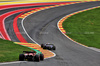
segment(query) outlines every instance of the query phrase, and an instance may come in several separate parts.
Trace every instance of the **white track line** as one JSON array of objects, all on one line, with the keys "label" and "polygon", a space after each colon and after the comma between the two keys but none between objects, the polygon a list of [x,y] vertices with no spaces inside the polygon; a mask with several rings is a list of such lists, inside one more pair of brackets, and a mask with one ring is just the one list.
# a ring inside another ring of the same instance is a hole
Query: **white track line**
[{"label": "white track line", "polygon": [[[57,26],[60,32],[66,37],[73,42],[77,44],[87,48],[90,49],[94,50],[95,51],[100,52],[99,49],[100,51],[100,49],[95,48],[91,47],[93,48],[89,47],[87,47],[83,45],[82,45],[78,42],[74,41],[64,34],[60,29],[58,25],[61,20],[65,17],[69,15],[71,15],[69,14],[63,17],[58,21]],[[88,9],[82,9],[85,10],[90,9],[90,8],[86,8]],[[92,8],[96,8],[94,7],[90,7]],[[72,13],[71,14],[76,13],[74,12]],[[98,7],[100,7],[100,6],[95,6]],[[79,11],[75,11],[78,12],[79,12]],[[79,10],[81,11],[83,10]],[[92,10],[93,9],[91,9],[91,10]],[[80,13],[81,13],[82,12],[80,12]]]},{"label": "white track line", "polygon": [[[25,18],[31,15],[31,14],[29,15],[22,19],[22,20],[21,24],[24,31],[29,38],[34,42],[39,45],[41,44],[38,43],[30,37],[24,27],[23,23]],[[57,55],[53,52],[51,51],[49,52],[51,52],[55,55],[53,57],[54,57]],[[39,12],[38,10],[37,12],[34,13],[36,13]],[[50,57],[48,58],[52,58],[52,57]],[[45,58],[45,59],[49,59],[47,58]],[[44,10],[46,10],[45,8]],[[41,11],[43,10],[39,10]],[[34,14],[33,12],[32,15],[33,14]],[[49,8],[48,7],[48,9],[49,9]]]},{"label": "white track line", "polygon": [[4,39],[5,39],[2,33],[1,32],[0,30],[1,38]]},{"label": "white track line", "polygon": [[[41,44],[38,43],[30,37],[24,27],[23,22],[25,18],[31,15],[31,14],[29,15],[22,19],[22,20],[21,24],[24,31],[29,38],[34,42],[39,45]],[[49,8],[48,8],[35,12],[36,13],[44,10],[51,9]],[[56,55],[54,52],[50,51],[51,52],[55,55],[53,57],[55,57]],[[54,6],[56,7],[51,7],[51,8],[60,7],[58,6]],[[71,4],[65,4],[68,5],[73,5]],[[62,5],[60,6],[65,6],[66,5]],[[80,2],[78,3],[82,3],[84,2]],[[49,57],[49,58],[53,58],[51,57]],[[32,15],[33,14],[35,13],[32,13]],[[76,4],[75,2],[74,4]],[[47,57],[46,59],[48,59]]]},{"label": "white track line", "polygon": [[11,64],[20,63],[24,63],[28,61],[16,61],[14,62],[8,62],[0,63],[0,65],[4,65]]},{"label": "white track line", "polygon": [[[7,17],[12,16],[10,15],[8,16],[6,16],[3,20],[3,26],[5,33],[10,41],[11,41],[10,37],[9,37],[7,32],[5,26],[4,22]],[[7,13],[8,13],[8,12],[7,11]]]},{"label": "white track line", "polygon": [[[0,65],[5,65],[5,64],[14,64],[15,63],[27,62],[27,61],[6,62],[6,63],[0,63]],[[27,34],[27,32],[26,32],[27,36],[29,36],[32,41],[35,41]],[[54,53],[55,56],[54,57],[57,55]],[[71,5],[71,4],[68,4],[68,5]],[[39,44],[36,42],[36,44]],[[61,32],[62,34],[64,34]],[[51,7],[54,8],[54,7]],[[58,29],[60,29],[58,28]],[[26,31],[25,29],[24,29]],[[24,4],[24,3],[23,3]],[[76,4],[76,3],[75,4]],[[58,7],[59,7],[59,6]],[[49,9],[49,8],[48,8]],[[46,10],[46,9],[45,9]],[[31,14],[30,15],[31,15]],[[23,21],[23,20],[22,20]],[[23,25],[23,24],[22,24]],[[24,27],[24,26],[23,26]],[[52,52],[52,51],[51,51]],[[52,57],[51,57],[52,58]],[[47,58],[48,59],[48,58]]]}]

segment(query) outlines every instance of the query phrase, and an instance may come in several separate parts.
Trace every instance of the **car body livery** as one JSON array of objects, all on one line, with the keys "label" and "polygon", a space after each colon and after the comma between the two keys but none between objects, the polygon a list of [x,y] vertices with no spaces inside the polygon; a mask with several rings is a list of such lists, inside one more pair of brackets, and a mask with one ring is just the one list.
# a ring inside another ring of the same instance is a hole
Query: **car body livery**
[{"label": "car body livery", "polygon": [[45,44],[41,44],[41,47],[44,49],[52,50],[56,50],[56,47],[52,44],[49,43]]},{"label": "car body livery", "polygon": [[31,61],[35,61],[39,62],[41,59],[43,62],[44,58],[44,56],[41,52],[41,54],[36,54],[36,52],[34,51],[23,51],[23,54],[20,54],[19,57],[19,61],[23,61],[26,60]]}]

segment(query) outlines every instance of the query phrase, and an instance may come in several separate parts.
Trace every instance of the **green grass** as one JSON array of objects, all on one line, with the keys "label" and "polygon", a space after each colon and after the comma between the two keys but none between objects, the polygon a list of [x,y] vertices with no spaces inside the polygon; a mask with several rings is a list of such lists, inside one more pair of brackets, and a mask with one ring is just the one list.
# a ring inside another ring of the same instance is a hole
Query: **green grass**
[{"label": "green grass", "polygon": [[6,40],[0,39],[0,62],[5,62],[14,61],[18,61],[19,58],[19,54],[23,52],[25,50],[30,51],[32,50],[26,47],[15,44],[14,43],[14,42]]},{"label": "green grass", "polygon": [[96,8],[98,9],[95,9],[87,11],[80,13],[77,14],[70,17],[63,22],[63,27],[65,30],[67,35],[74,40],[85,45],[90,46],[88,47],[93,47],[100,48],[100,8]]}]

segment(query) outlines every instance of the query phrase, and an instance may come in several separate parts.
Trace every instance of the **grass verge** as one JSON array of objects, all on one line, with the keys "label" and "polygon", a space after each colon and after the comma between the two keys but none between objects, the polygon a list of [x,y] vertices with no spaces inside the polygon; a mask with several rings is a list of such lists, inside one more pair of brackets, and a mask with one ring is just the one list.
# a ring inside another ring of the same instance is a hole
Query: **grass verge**
[{"label": "grass verge", "polygon": [[30,51],[32,50],[28,48],[20,45],[14,44],[14,42],[6,40],[0,39],[0,62],[5,62],[14,61],[18,61],[19,58],[19,54],[23,52],[21,51],[26,51],[24,50],[29,51]]},{"label": "grass verge", "polygon": [[74,40],[78,42],[88,46],[91,47],[95,47],[100,49],[100,8],[96,8],[96,9],[91,10],[80,13],[77,14],[70,17],[63,22],[63,28],[64,28],[66,32],[66,36],[67,35]]}]

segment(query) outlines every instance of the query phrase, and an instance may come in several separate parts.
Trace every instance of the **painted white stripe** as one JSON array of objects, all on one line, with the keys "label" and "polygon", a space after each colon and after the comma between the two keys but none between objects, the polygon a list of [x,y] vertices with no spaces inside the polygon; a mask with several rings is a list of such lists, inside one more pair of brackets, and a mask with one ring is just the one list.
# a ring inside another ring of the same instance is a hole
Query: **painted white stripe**
[{"label": "painted white stripe", "polygon": [[[25,18],[26,18],[31,15],[31,14],[29,15],[22,19],[22,20],[21,24],[23,29],[26,34],[30,39],[31,40],[37,44],[40,45],[39,43],[38,43],[29,36],[23,24]],[[51,52],[55,55],[53,57],[54,57],[57,55],[53,52],[51,51],[49,52]],[[45,10],[50,8],[45,8],[47,9],[42,9]],[[38,10],[37,12],[34,13],[36,13],[39,12]],[[48,58],[52,58],[52,57],[50,57]],[[49,59],[47,58],[45,58],[45,59]],[[39,10],[41,11],[43,10]],[[34,14],[33,12],[32,15],[33,14]],[[54,8],[54,7],[53,6],[53,8]]]},{"label": "painted white stripe", "polygon": [[[12,62],[0,63],[0,65],[10,64],[19,63],[23,62],[23,63],[28,61],[15,61],[17,62]],[[24,27],[24,25],[23,27],[27,35],[28,36],[29,36],[32,41],[34,41],[27,33]],[[58,23],[60,21],[59,19]],[[23,22],[24,18],[22,21]],[[60,30],[59,27],[58,29]],[[61,33],[64,35],[62,32]],[[37,41],[36,43],[38,44]],[[69,3],[68,5],[70,5]],[[53,6],[52,8],[54,8]],[[21,24],[23,25],[23,23]],[[56,55],[54,57],[57,55],[54,53]],[[50,58],[52,58],[51,56]],[[47,57],[46,59],[48,59]],[[64,5],[63,4],[63,6],[64,6]],[[58,5],[58,7],[59,7],[59,6]],[[48,7],[48,9],[49,9],[49,8]],[[45,8],[45,10],[46,10],[46,9]],[[31,14],[30,13],[30,15],[31,15]],[[52,52],[52,51],[51,50],[51,52]]]},{"label": "painted white stripe", "polygon": [[11,64],[20,63],[24,63],[28,61],[16,61],[14,62],[10,62],[0,63],[0,65],[4,65]]},{"label": "painted white stripe", "polygon": [[2,40],[3,39],[5,39],[2,33],[0,32]]},{"label": "painted white stripe", "polygon": [[[5,25],[4,22],[7,17],[11,16],[11,15],[6,16],[3,20],[3,28],[4,28],[4,30],[9,40],[11,40],[10,37],[9,37],[5,27]],[[8,14],[9,12],[7,12]],[[12,15],[13,15],[13,14]]]}]

